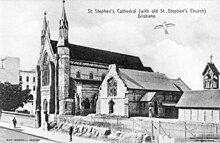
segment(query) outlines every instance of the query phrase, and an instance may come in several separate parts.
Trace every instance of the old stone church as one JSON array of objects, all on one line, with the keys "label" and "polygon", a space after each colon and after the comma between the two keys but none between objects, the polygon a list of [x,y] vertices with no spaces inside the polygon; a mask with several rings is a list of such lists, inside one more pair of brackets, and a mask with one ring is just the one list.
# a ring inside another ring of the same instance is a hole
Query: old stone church
[{"label": "old stone church", "polygon": [[62,115],[64,114],[73,115],[91,113],[95,113],[96,107],[96,102],[98,93],[98,89],[107,72],[109,64],[115,64],[119,67],[123,68],[139,70],[151,72],[154,71],[149,67],[144,67],[139,57],[91,48],[83,46],[72,44],[68,41],[69,24],[67,19],[67,15],[65,10],[64,1],[63,4],[61,17],[59,21],[59,30],[58,41],[50,39],[49,21],[48,23],[45,12],[43,22],[43,27],[41,33],[41,50],[39,58],[37,65],[37,90],[36,109],[37,123],[40,128],[45,122],[52,120],[58,116],[56,115]]},{"label": "old stone church", "polygon": [[129,117],[136,116],[154,117],[177,118],[178,116],[178,110],[175,106],[181,97],[183,92],[191,90],[189,88],[180,78],[176,79],[169,79],[165,74],[156,72],[151,72],[133,69],[120,68],[113,64],[109,66],[108,73],[100,86],[99,97],[97,104],[97,108],[96,113],[111,115],[116,115]]}]

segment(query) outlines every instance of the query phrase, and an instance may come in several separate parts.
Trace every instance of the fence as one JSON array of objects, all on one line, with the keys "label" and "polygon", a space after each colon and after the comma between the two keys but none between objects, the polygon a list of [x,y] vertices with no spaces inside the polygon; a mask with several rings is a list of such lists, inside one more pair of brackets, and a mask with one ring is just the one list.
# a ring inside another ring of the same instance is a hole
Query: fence
[{"label": "fence", "polygon": [[138,132],[153,136],[155,141],[157,139],[159,135],[164,135],[168,136],[177,140],[181,143],[188,142],[194,142],[195,140],[199,141],[199,139],[203,139],[203,141],[208,140],[214,140],[211,142],[215,142],[215,141],[219,142],[220,129],[220,125],[215,123],[208,123],[188,122],[184,122],[173,119],[166,120],[166,119],[141,118],[137,117],[129,118],[114,117],[98,116],[89,116],[85,117],[75,116],[61,116],[63,117],[59,117],[60,121],[68,122],[76,124],[82,124],[94,126],[105,127],[110,129],[114,131],[131,132]]}]

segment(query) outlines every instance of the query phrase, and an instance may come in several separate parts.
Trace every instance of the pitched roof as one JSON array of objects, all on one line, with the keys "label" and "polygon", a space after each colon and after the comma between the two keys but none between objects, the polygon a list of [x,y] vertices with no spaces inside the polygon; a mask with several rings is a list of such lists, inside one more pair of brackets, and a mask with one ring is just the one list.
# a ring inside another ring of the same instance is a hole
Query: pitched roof
[{"label": "pitched roof", "polygon": [[208,68],[209,66],[210,68],[214,73],[214,74],[218,74],[216,75],[220,74],[218,70],[214,64],[215,63],[207,63],[207,64],[203,72],[202,71],[202,75],[204,75]]},{"label": "pitched roof", "polygon": [[124,82],[127,87],[131,89],[139,89],[157,91],[157,90],[162,91],[179,91],[179,89],[167,78],[165,74],[158,73],[154,72],[150,72],[142,71],[138,70],[126,69],[119,68],[119,75]]},{"label": "pitched roof", "polygon": [[220,90],[198,90],[194,91],[188,91],[184,92],[177,105],[177,107],[194,108],[220,108]]},{"label": "pitched roof", "polygon": [[170,79],[171,82],[181,91],[188,91],[191,89],[179,78],[177,79]]},{"label": "pitched roof", "polygon": [[[85,61],[102,63],[107,64],[115,64],[119,66],[120,67],[126,68],[133,69],[143,70],[151,72],[154,71],[149,67],[144,67],[139,57],[129,55],[113,52],[97,49],[87,47],[73,44],[69,44],[70,54],[70,59],[74,60],[78,60]],[[51,40],[51,42],[52,48],[54,53],[57,53],[57,41]]]},{"label": "pitched roof", "polygon": [[141,101],[149,101],[147,102],[151,101],[156,94],[156,92],[148,92],[145,94],[144,95],[140,100]]}]

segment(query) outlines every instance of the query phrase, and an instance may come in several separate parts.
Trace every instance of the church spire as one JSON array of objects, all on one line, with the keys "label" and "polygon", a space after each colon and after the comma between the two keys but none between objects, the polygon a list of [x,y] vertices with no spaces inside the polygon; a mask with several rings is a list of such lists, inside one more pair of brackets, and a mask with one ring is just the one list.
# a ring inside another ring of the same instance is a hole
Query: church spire
[{"label": "church spire", "polygon": [[50,39],[50,34],[49,25],[49,21],[47,21],[46,17],[47,13],[45,11],[44,13],[43,26],[41,32],[41,43],[44,44],[45,39],[46,35],[48,35]]},{"label": "church spire", "polygon": [[61,18],[59,22],[59,38],[57,47],[58,46],[67,46],[68,42],[68,30],[69,30],[67,18],[65,8],[65,0],[63,0],[63,5]]}]

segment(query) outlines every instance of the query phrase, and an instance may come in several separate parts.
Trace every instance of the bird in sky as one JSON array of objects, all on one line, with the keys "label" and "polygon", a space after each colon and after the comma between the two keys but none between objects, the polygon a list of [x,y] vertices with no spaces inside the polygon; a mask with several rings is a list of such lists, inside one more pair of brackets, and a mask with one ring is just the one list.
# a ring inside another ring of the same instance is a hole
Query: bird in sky
[{"label": "bird in sky", "polygon": [[155,31],[156,29],[160,29],[163,28],[165,32],[165,34],[168,34],[168,32],[167,28],[175,26],[175,24],[171,23],[166,23],[166,21],[164,21],[162,25],[158,25],[154,27]]}]

